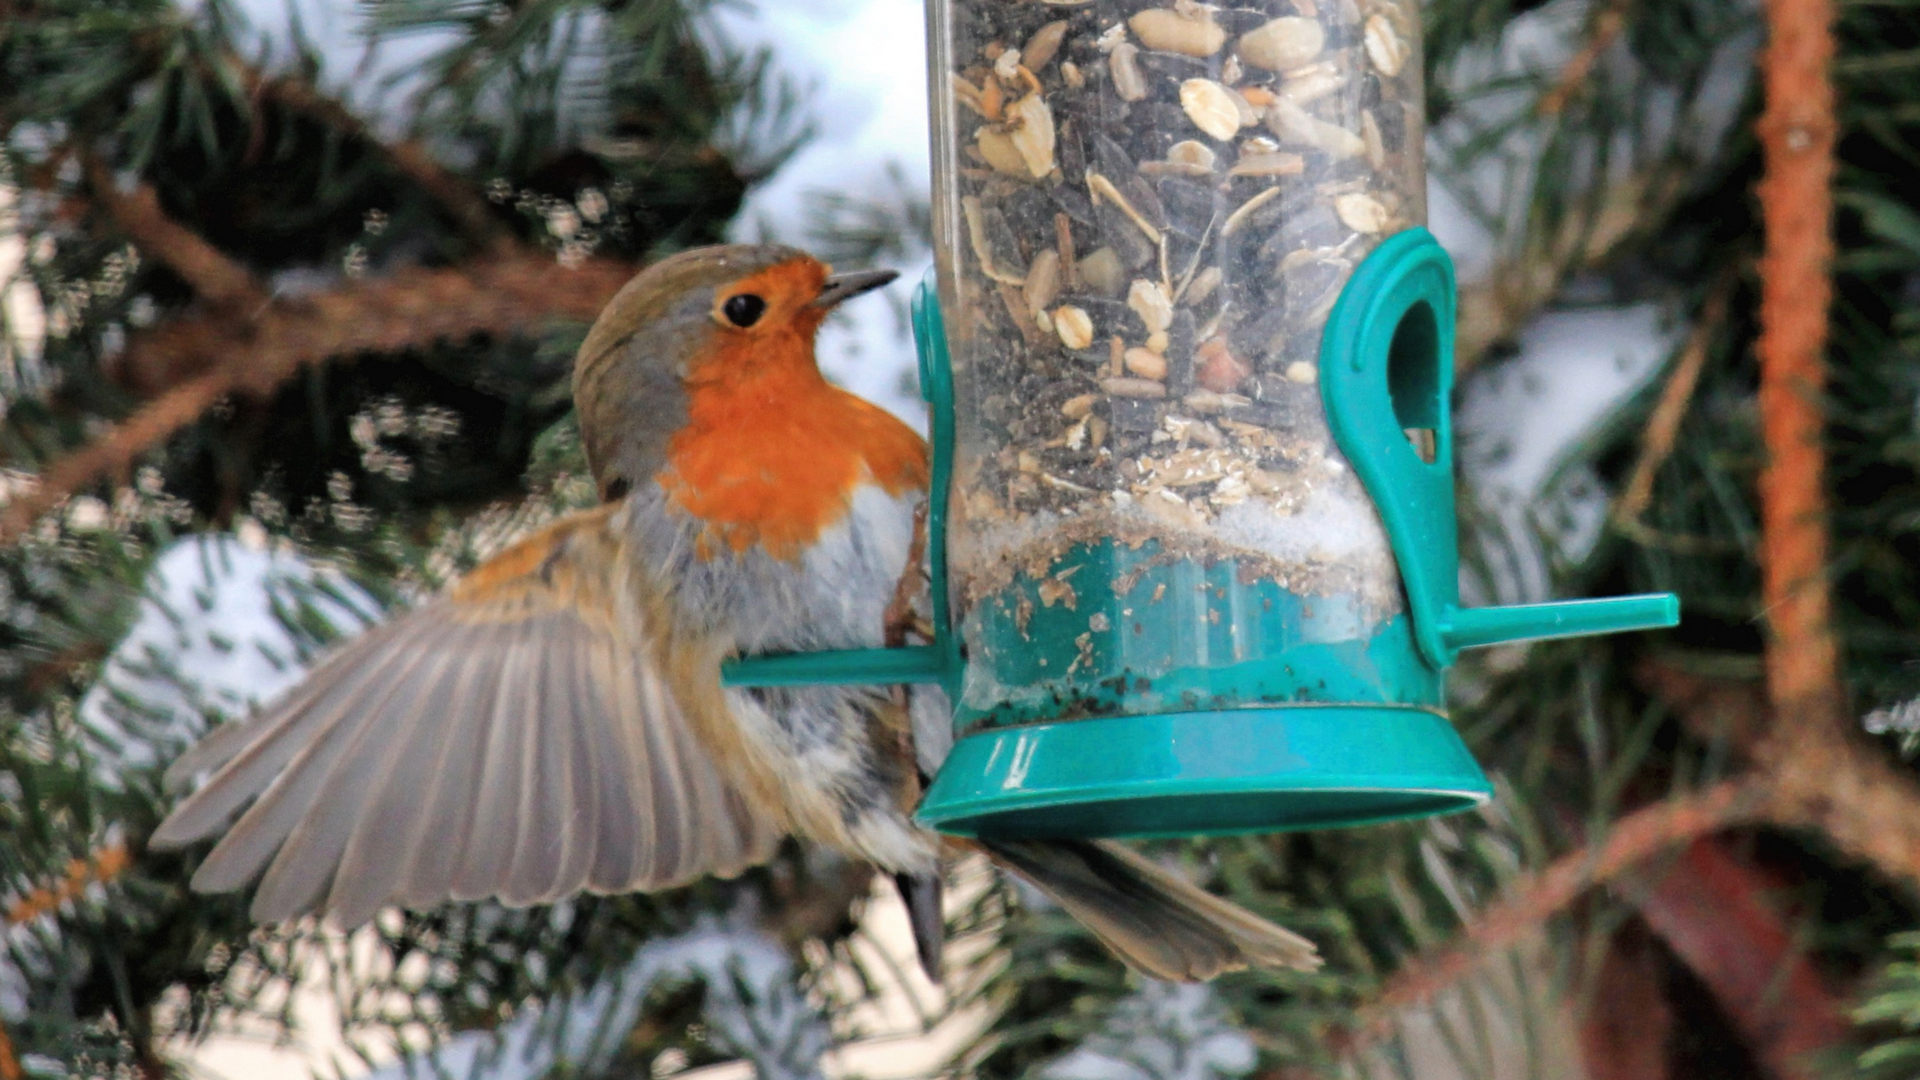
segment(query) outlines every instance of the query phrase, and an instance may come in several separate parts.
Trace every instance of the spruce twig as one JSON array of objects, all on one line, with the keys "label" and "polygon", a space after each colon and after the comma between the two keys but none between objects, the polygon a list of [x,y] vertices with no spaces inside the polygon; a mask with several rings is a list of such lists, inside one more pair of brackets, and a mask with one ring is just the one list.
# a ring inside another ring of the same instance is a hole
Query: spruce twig
[{"label": "spruce twig", "polygon": [[[0,927],[12,927],[51,913],[80,896],[88,887],[113,880],[132,865],[131,855],[123,843],[116,842],[104,846],[89,857],[71,859],[60,881],[33,889],[9,902],[0,913]],[[0,1080],[24,1080],[24,1072],[10,1036],[4,1024],[0,1024]]]},{"label": "spruce twig", "polygon": [[88,857],[71,859],[61,879],[55,883],[36,888],[11,901],[0,916],[0,925],[15,926],[55,911],[80,896],[86,888],[113,880],[131,865],[131,855],[123,843],[115,842],[105,845]]},{"label": "spruce twig", "polygon": [[1675,449],[1681,424],[1691,404],[1712,345],[1724,328],[1733,280],[1725,278],[1710,293],[1650,415],[1641,442],[1641,450],[1622,493],[1615,504],[1613,516],[1616,526],[1631,534],[1645,532],[1640,520],[1652,501],[1654,478]]},{"label": "spruce twig", "polygon": [[1760,781],[1770,792],[1766,820],[1779,826],[1817,830],[1840,848],[1892,880],[1920,890],[1920,788],[1909,773],[1890,762],[1861,739],[1841,737],[1791,739],[1780,732],[1793,730],[1795,713],[1779,716],[1758,684],[1700,676],[1652,659],[1639,666],[1637,681],[1680,716],[1697,738],[1724,741],[1756,760]]},{"label": "spruce twig", "polygon": [[1602,55],[1615,43],[1626,26],[1632,0],[1614,0],[1592,18],[1586,43],[1565,65],[1555,83],[1536,103],[1536,112],[1543,117],[1558,117],[1574,96],[1587,86],[1594,67]]}]

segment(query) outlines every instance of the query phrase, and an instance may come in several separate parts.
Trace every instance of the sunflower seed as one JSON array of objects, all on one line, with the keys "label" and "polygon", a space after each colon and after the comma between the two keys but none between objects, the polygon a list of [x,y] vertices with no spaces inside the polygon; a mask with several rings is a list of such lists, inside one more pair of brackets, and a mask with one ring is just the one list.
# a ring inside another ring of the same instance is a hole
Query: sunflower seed
[{"label": "sunflower seed", "polygon": [[1044,25],[1034,32],[1020,50],[1024,66],[1036,73],[1043,71],[1056,55],[1065,38],[1069,25],[1066,20],[1055,20]]},{"label": "sunflower seed", "polygon": [[1363,37],[1365,51],[1376,69],[1383,75],[1389,78],[1397,77],[1410,57],[1411,49],[1387,16],[1379,13],[1368,18],[1364,26]]},{"label": "sunflower seed", "polygon": [[1392,215],[1380,201],[1365,193],[1350,193],[1336,197],[1335,205],[1336,212],[1343,223],[1358,232],[1372,235],[1384,232],[1391,220]]},{"label": "sunflower seed", "polygon": [[1023,285],[1023,295],[1030,313],[1038,316],[1051,307],[1059,289],[1061,260],[1057,251],[1052,248],[1045,248],[1037,253],[1028,269]]},{"label": "sunflower seed", "polygon": [[1164,356],[1149,349],[1136,347],[1125,350],[1124,363],[1126,370],[1137,376],[1159,382],[1166,378],[1168,367],[1167,361]]},{"label": "sunflower seed", "polygon": [[1122,42],[1114,48],[1107,58],[1116,95],[1123,101],[1134,102],[1144,100],[1148,92],[1145,77],[1138,64],[1138,47],[1128,42]]},{"label": "sunflower seed", "polygon": [[1237,45],[1237,55],[1247,63],[1271,71],[1285,71],[1305,65],[1320,55],[1325,46],[1325,33],[1319,21],[1303,17],[1289,16],[1274,19],[1242,35]]},{"label": "sunflower seed", "polygon": [[1090,347],[1093,339],[1093,327],[1090,315],[1082,308],[1069,305],[1053,310],[1051,316],[1057,336],[1067,348],[1078,351]]},{"label": "sunflower seed", "polygon": [[1188,15],[1173,10],[1150,8],[1134,14],[1128,23],[1135,36],[1148,48],[1193,57],[1207,57],[1219,52],[1226,42],[1227,33],[1214,20],[1210,10],[1194,4],[1194,14]]},{"label": "sunflower seed", "polygon": [[1171,324],[1173,315],[1172,303],[1165,289],[1157,282],[1144,279],[1137,279],[1132,282],[1128,292],[1127,305],[1139,318],[1149,334],[1165,331]]},{"label": "sunflower seed", "polygon": [[1240,129],[1246,104],[1237,94],[1213,80],[1195,78],[1184,81],[1180,89],[1180,99],[1183,108],[1196,127],[1217,140],[1230,140]]},{"label": "sunflower seed", "polygon": [[1023,160],[1030,175],[1035,178],[1045,177],[1053,171],[1056,134],[1053,116],[1050,108],[1039,93],[1030,93],[1017,101],[1008,109],[1009,119],[1015,125],[1010,136],[1013,145]]}]

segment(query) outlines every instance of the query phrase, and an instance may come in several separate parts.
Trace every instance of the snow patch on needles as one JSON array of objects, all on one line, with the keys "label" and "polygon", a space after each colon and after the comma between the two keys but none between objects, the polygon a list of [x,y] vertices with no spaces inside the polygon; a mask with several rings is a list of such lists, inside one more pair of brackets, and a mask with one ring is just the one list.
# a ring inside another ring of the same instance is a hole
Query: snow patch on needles
[{"label": "snow patch on needles", "polygon": [[336,571],[320,568],[291,550],[274,550],[227,533],[184,537],[161,551],[148,572],[139,609],[130,631],[109,656],[101,677],[82,699],[79,716],[90,740],[99,783],[120,786],[124,773],[161,764],[219,720],[240,717],[288,689],[304,675],[324,636],[354,634],[379,618],[380,606],[371,596]]},{"label": "snow patch on needles", "polygon": [[752,1063],[760,1080],[817,1080],[823,1076],[816,1064],[833,1042],[825,1019],[797,989],[792,960],[778,942],[743,919],[732,923],[708,916],[687,934],[648,943],[620,972],[576,996],[560,998],[525,1013],[497,1031],[459,1034],[435,1049],[368,1074],[362,1080],[413,1080],[417,1077],[486,1077],[490,1080],[534,1080],[551,1075],[596,1075],[609,1069],[625,1037],[637,1021],[643,1004],[655,986],[696,979],[705,985],[705,1019],[720,1046]]},{"label": "snow patch on needles", "polygon": [[1520,334],[1518,356],[1480,372],[1466,386],[1456,414],[1458,465],[1480,519],[1480,540],[1486,552],[1487,581],[1470,583],[1491,595],[1469,597],[1472,602],[1529,602],[1549,599],[1554,560],[1578,563],[1599,540],[1611,495],[1581,453],[1624,404],[1650,382],[1678,347],[1681,328],[1669,326],[1657,304],[1635,305],[1555,312],[1539,317]]},{"label": "snow patch on needles", "polygon": [[1114,1009],[1102,1029],[1081,1046],[1049,1063],[1040,1073],[1042,1080],[1215,1080],[1245,1076],[1256,1064],[1256,1049],[1250,1036],[1229,1026],[1209,986],[1150,981]]}]

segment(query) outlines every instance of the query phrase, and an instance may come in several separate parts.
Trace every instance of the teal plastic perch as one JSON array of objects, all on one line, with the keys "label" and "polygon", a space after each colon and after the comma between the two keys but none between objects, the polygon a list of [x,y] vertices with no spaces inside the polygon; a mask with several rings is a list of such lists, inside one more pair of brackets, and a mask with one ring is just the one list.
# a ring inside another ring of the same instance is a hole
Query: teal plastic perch
[{"label": "teal plastic perch", "polygon": [[765,687],[817,685],[932,683],[945,679],[944,651],[936,646],[910,646],[906,647],[825,651],[745,657],[724,663],[722,671],[724,685]]},{"label": "teal plastic perch", "polygon": [[1450,607],[1441,621],[1440,634],[1449,651],[1522,641],[1607,634],[1676,625],[1679,615],[1678,599],[1672,594],[1644,594],[1621,597],[1484,608]]}]

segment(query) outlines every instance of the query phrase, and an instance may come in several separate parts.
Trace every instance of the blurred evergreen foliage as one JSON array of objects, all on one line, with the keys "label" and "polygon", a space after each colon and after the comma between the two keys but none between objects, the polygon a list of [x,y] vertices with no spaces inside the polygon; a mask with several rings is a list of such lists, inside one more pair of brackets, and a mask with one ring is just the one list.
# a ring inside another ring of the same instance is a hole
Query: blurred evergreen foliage
[{"label": "blurred evergreen foliage", "polygon": [[[1433,174],[1488,231],[1492,267],[1468,292],[1466,383],[1501,368],[1518,330],[1551,309],[1655,300],[1681,329],[1704,323],[1702,379],[1644,505],[1615,516],[1592,551],[1557,552],[1551,569],[1563,594],[1677,590],[1688,618],[1674,634],[1495,651],[1457,671],[1458,720],[1501,789],[1493,808],[1458,818],[1361,830],[1161,845],[1195,877],[1318,941],[1329,963],[1319,974],[1235,974],[1195,1002],[1146,991],[1067,918],[970,869],[951,918],[958,943],[949,1004],[919,1007],[909,1030],[976,1006],[992,1019],[948,1069],[954,1076],[1038,1076],[1078,1047],[1112,1047],[1115,1018],[1196,1041],[1219,1025],[1246,1034],[1260,1075],[1562,1076],[1596,1015],[1638,1009],[1673,1076],[1714,1075],[1699,1062],[1754,1059],[1757,1038],[1727,1012],[1723,987],[1653,933],[1651,997],[1595,994],[1624,932],[1657,922],[1646,884],[1595,892],[1513,952],[1501,951],[1357,1059],[1347,1055],[1357,1015],[1410,959],[1455,938],[1508,884],[1593,840],[1633,808],[1731,774],[1738,756],[1647,688],[1649,662],[1738,682],[1761,671],[1754,340],[1759,223],[1755,6],[1746,0],[1429,0],[1427,10]],[[720,238],[745,192],[807,138],[800,94],[704,30],[709,0],[363,0],[356,24],[367,40],[421,45],[420,61],[363,78],[296,25],[292,42],[266,43],[230,0],[0,0],[0,178],[49,327],[42,346],[0,348],[0,480],[13,488],[215,364],[244,362],[246,318],[137,237],[110,194],[141,194],[287,307],[517,259],[564,292],[572,268],[623,270],[665,251]],[[234,393],[0,549],[0,1025],[33,1074],[168,1075],[173,1036],[286,1013],[284,990],[321,940],[312,927],[252,929],[241,897],[187,895],[192,859],[140,849],[163,807],[157,758],[115,740],[172,746],[190,734],[122,691],[123,723],[104,731],[80,705],[138,612],[154,556],[186,534],[239,530],[339,569],[381,603],[406,602],[532,523],[590,499],[568,410],[567,369],[585,321],[531,312],[508,330],[424,334],[386,350],[326,356],[257,393]],[[1920,692],[1920,184],[1920,9],[1898,0],[1841,5],[1839,241],[1828,410],[1838,618],[1855,706],[1895,718]],[[497,1029],[627,976],[645,944],[697,934],[711,913],[749,911],[798,957],[799,988],[842,1040],[900,1032],[864,1007],[913,978],[888,967],[856,924],[869,884],[865,873],[793,850],[739,881],[515,912],[475,904],[382,919],[372,958],[330,953],[329,970],[354,1045]],[[1835,1000],[1792,1003],[1807,1013],[1860,999],[1858,1043],[1820,1065],[1836,1075],[1915,1076],[1912,937],[1920,902],[1811,835],[1767,828],[1716,840],[1750,868]],[[709,978],[656,978],[611,1052],[556,1065],[552,1075],[657,1076],[741,1057],[785,1075],[712,1018],[725,1001],[772,1004],[744,974],[722,986]],[[900,192],[823,201],[814,243],[833,258],[886,260],[928,227],[923,202]],[[1658,381],[1577,452],[1617,492],[1638,467]],[[324,586],[278,609],[303,651],[335,633]],[[1239,1075],[1232,1056],[1140,1050],[1141,1075]],[[1474,536],[1468,554],[1489,578],[1515,556],[1495,529]],[[124,845],[134,861],[107,884],[89,884],[88,861]],[[1887,758],[1911,760],[1915,725],[1882,725]],[[19,909],[39,888],[77,881],[46,913]],[[483,1075],[519,1075],[526,1066],[482,1056]]]}]

